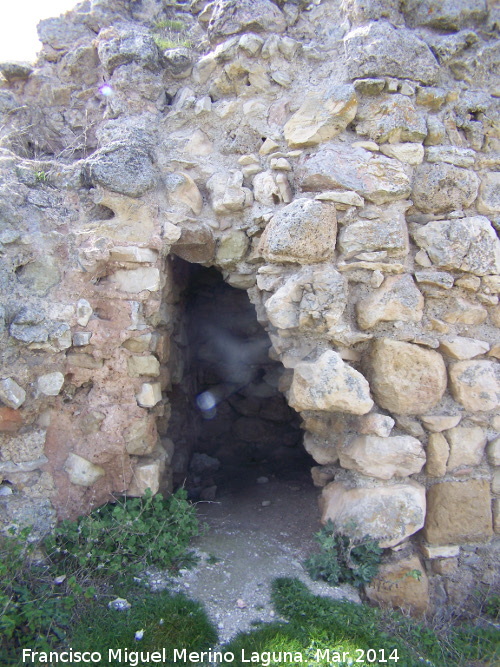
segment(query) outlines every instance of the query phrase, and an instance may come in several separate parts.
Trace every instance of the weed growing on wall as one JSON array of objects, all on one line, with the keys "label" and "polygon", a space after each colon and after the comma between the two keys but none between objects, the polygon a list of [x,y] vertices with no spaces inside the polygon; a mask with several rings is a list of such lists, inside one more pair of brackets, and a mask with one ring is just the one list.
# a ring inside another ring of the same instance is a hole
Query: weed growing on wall
[{"label": "weed growing on wall", "polygon": [[319,543],[321,550],[319,554],[314,554],[305,561],[305,566],[310,576],[315,580],[322,579],[333,585],[341,583],[349,583],[358,587],[368,583],[377,575],[383,550],[379,547],[376,541],[368,537],[360,539],[351,537],[338,531],[330,519],[323,528],[315,535],[315,539]]},{"label": "weed growing on wall", "polygon": [[64,572],[85,569],[93,572],[102,570],[107,574],[118,573],[127,569],[132,574],[147,565],[155,565],[161,568],[175,569],[182,565],[187,565],[192,557],[187,550],[189,542],[200,530],[194,507],[187,500],[186,490],[181,489],[166,499],[160,494],[153,496],[149,488],[142,498],[128,498],[99,508],[75,522],[63,521],[45,543],[48,555],[55,567]]}]

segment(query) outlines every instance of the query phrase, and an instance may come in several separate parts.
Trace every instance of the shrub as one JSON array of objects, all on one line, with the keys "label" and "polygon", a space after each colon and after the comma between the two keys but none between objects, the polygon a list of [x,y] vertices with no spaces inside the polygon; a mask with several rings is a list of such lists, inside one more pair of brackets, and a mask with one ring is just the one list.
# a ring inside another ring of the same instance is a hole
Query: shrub
[{"label": "shrub", "polygon": [[75,571],[83,568],[93,572],[101,570],[107,574],[120,573],[126,568],[129,572],[135,572],[147,565],[173,569],[192,561],[192,555],[186,552],[190,539],[198,534],[199,525],[194,506],[188,502],[185,490],[181,489],[166,499],[160,494],[153,496],[149,488],[143,498],[127,498],[114,504],[110,503],[75,521],[63,521],[53,534],[47,538],[45,543],[50,560],[61,571]]},{"label": "shrub", "polygon": [[361,539],[351,537],[336,530],[335,526],[330,519],[323,528],[314,536],[321,548],[320,553],[311,555],[305,562],[305,567],[313,580],[322,579],[335,586],[340,583],[349,583],[358,587],[371,581],[377,574],[382,555],[382,551],[377,542],[367,536]]}]

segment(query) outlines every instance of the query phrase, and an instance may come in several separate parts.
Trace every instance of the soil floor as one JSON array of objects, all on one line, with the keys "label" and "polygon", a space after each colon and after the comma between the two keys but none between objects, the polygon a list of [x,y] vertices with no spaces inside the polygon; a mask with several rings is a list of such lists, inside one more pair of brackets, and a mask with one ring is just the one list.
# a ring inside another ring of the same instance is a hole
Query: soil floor
[{"label": "soil floor", "polygon": [[220,489],[216,501],[198,503],[199,520],[206,525],[206,531],[194,542],[200,561],[193,570],[182,570],[178,578],[167,580],[163,573],[149,573],[149,584],[154,589],[168,587],[182,592],[203,603],[211,620],[218,629],[221,644],[226,642],[239,632],[250,629],[255,621],[269,622],[276,619],[270,600],[271,582],[278,577],[298,577],[316,594],[326,595],[337,599],[344,598],[360,602],[357,590],[349,586],[331,587],[323,582],[312,582],[303,566],[304,559],[317,548],[313,537],[320,527],[318,505],[319,490],[312,485],[309,472],[294,475],[270,476],[268,482],[258,483],[261,472],[256,470],[243,479],[237,477]]}]

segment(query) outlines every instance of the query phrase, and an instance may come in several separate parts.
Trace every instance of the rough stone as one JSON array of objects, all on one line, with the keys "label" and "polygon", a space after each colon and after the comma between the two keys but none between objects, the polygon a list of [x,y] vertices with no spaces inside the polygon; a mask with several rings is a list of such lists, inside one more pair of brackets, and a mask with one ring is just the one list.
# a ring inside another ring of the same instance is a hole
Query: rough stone
[{"label": "rough stone", "polygon": [[401,162],[409,164],[414,166],[422,163],[424,156],[424,147],[419,143],[392,143],[390,144],[385,144],[380,147],[381,152],[388,157],[397,159]]},{"label": "rough stone", "polygon": [[172,245],[172,253],[191,263],[199,263],[203,264],[208,263],[214,258],[216,245],[213,233],[209,227],[203,224],[192,228],[184,227],[180,231],[180,238]]},{"label": "rough stone", "polygon": [[147,408],[153,407],[161,401],[162,397],[161,388],[161,384],[158,382],[154,383],[144,383],[141,388],[140,392],[137,394],[136,399],[139,406]]},{"label": "rough stone", "polygon": [[490,465],[495,466],[500,466],[500,435],[490,442],[487,446],[487,454]]},{"label": "rough stone", "polygon": [[337,462],[339,458],[339,454],[335,445],[330,439],[324,439],[317,435],[306,432],[304,435],[304,447],[306,450],[318,464],[323,465],[333,464]]},{"label": "rough stone", "polygon": [[470,359],[480,355],[486,354],[490,350],[490,345],[484,341],[459,336],[442,339],[440,342],[440,350],[444,351],[449,356],[455,359],[461,360]]},{"label": "rough stone", "polygon": [[420,322],[423,316],[424,298],[416,287],[410,274],[402,276],[393,276],[386,278],[382,286],[373,292],[368,298],[357,303],[357,319],[359,327],[364,330],[373,327],[381,321],[395,321]]},{"label": "rough stone", "polygon": [[112,28],[101,32],[99,36],[98,53],[100,61],[110,74],[118,67],[134,62],[138,63],[142,67],[154,72],[160,70],[160,51],[149,31],[136,29],[130,30],[119,30]]},{"label": "rough stone", "polygon": [[126,450],[130,455],[143,456],[151,454],[156,446],[157,441],[156,430],[154,426],[154,421],[145,417],[144,419],[134,421],[124,432],[124,437]]},{"label": "rough stone", "polygon": [[432,221],[414,231],[413,236],[417,245],[425,250],[435,266],[447,269],[457,269],[481,276],[491,273],[500,273],[500,241],[487,217],[481,216],[475,216],[460,219]]},{"label": "rough stone", "polygon": [[[429,582],[424,566],[418,556],[414,555],[392,562],[382,564],[377,575],[364,590],[369,600],[385,607],[398,608],[415,616],[421,616],[425,614],[429,605]],[[413,576],[418,572],[418,576]]]},{"label": "rough stone", "polygon": [[492,481],[491,484],[491,490],[493,494],[500,495],[500,470],[496,470],[493,475]]},{"label": "rough stone", "polygon": [[261,239],[260,250],[267,260],[277,262],[289,262],[310,263],[326,261],[332,256],[335,248],[337,226],[335,209],[334,205],[304,198],[298,198],[278,212],[267,226]]},{"label": "rough stone", "polygon": [[340,411],[355,414],[367,414],[374,404],[369,395],[369,386],[366,380],[360,373],[344,363],[338,353],[331,351],[326,351],[314,362],[300,362],[295,368],[290,393],[289,402],[290,406],[299,411],[306,410]]},{"label": "rough stone", "polygon": [[173,204],[181,203],[186,205],[196,216],[201,213],[203,205],[203,200],[200,192],[194,180],[187,174],[183,172],[176,172],[168,176],[165,180],[165,184],[169,194],[169,201]]},{"label": "rough stone", "polygon": [[26,393],[23,388],[18,385],[16,381],[11,378],[7,378],[0,380],[0,400],[8,407],[16,410],[26,401]]},{"label": "rough stone", "polygon": [[446,558],[452,558],[454,559],[458,557],[460,552],[460,548],[458,545],[436,546],[428,545],[422,542],[421,547],[421,551],[424,557],[429,559]]},{"label": "rough stone", "polygon": [[476,152],[470,149],[466,149],[455,146],[436,146],[434,147],[428,147],[425,151],[425,157],[429,163],[446,163],[454,165],[458,167],[469,168],[474,166]]},{"label": "rough stone", "polygon": [[225,215],[240,211],[252,203],[252,192],[247,188],[242,187],[243,181],[243,173],[237,170],[233,170],[228,172],[216,172],[207,182],[207,187],[211,194],[212,206],[215,213],[219,215]]},{"label": "rough stone", "polygon": [[19,529],[31,527],[30,540],[38,540],[43,538],[49,533],[53,531],[56,525],[56,513],[53,508],[49,499],[43,498],[32,499],[28,497],[19,495],[15,495],[7,497],[0,498],[0,529],[4,534],[11,526]]},{"label": "rough stone", "polygon": [[476,466],[480,464],[482,459],[487,441],[486,433],[479,427],[455,427],[443,433],[450,445],[450,453],[447,465],[447,472],[451,472],[463,466]]},{"label": "rough stone", "polygon": [[132,356],[127,359],[128,372],[131,377],[139,377],[143,375],[158,376],[160,373],[160,365],[158,359],[152,355],[146,356]]},{"label": "rough stone", "polygon": [[438,545],[459,544],[473,542],[482,542],[490,539],[492,535],[492,517],[489,484],[483,480],[469,480],[464,482],[444,482],[433,485],[427,492],[427,513],[423,535],[426,540],[432,545]]},{"label": "rough stone", "polygon": [[150,489],[153,495],[158,492],[160,484],[160,461],[152,459],[150,460],[142,460],[134,466],[132,480],[127,490],[127,496],[134,497],[139,497],[143,496],[147,489]]},{"label": "rough stone", "polygon": [[410,181],[400,162],[384,156],[376,155],[361,148],[352,148],[332,144],[319,150],[313,156],[306,156],[302,159],[296,171],[302,187],[305,191],[317,191],[344,188],[352,190],[375,204],[383,204],[400,199],[406,199],[410,193]]},{"label": "rough stone", "polygon": [[477,202],[477,210],[481,213],[488,215],[498,214],[500,211],[500,172],[491,172],[484,174],[481,178],[481,184],[479,190],[479,194]]},{"label": "rough stone", "polygon": [[233,265],[244,258],[247,252],[249,245],[249,239],[243,231],[237,230],[233,230],[231,233],[221,238],[216,253],[216,263],[223,267],[229,267]]},{"label": "rough stone", "polygon": [[425,415],[421,416],[421,420],[426,428],[433,433],[441,432],[445,430],[453,428],[459,424],[461,420],[461,415]]},{"label": "rough stone", "polygon": [[118,289],[125,292],[137,294],[145,290],[152,292],[158,291],[160,287],[160,274],[158,268],[146,267],[128,270],[119,270],[112,274],[109,279],[112,284],[116,285]]},{"label": "rough stone", "polygon": [[345,278],[330,265],[315,267],[304,267],[297,273],[288,278],[284,284],[265,303],[266,312],[271,324],[279,329],[299,328],[301,330],[312,330],[319,332],[331,330],[338,323],[347,303],[347,283]]},{"label": "rough stone", "polygon": [[59,394],[64,383],[64,375],[60,372],[55,372],[47,374],[38,377],[37,381],[38,391],[43,394],[47,396],[56,396]]},{"label": "rough stone", "polygon": [[104,147],[96,152],[84,162],[83,175],[85,181],[94,185],[99,185],[114,192],[136,198],[144,194],[156,184],[156,173],[149,153],[142,146],[115,143]]},{"label": "rough stone", "polygon": [[64,465],[64,469],[67,473],[72,484],[88,487],[92,486],[101,478],[105,476],[105,471],[101,466],[94,464],[82,457],[71,452],[68,456]]},{"label": "rough stone", "polygon": [[163,53],[163,58],[166,68],[174,79],[180,79],[188,77],[192,71],[194,57],[192,52],[189,48],[182,47],[166,49]]},{"label": "rough stone", "polygon": [[338,239],[338,246],[345,259],[349,259],[362,252],[386,251],[387,257],[405,257],[409,251],[409,240],[405,217],[406,204],[397,202],[374,212],[375,218],[368,220],[360,220],[344,226],[340,231]]},{"label": "rough stone", "polygon": [[368,476],[386,480],[396,477],[406,477],[421,471],[426,459],[423,447],[419,440],[410,436],[381,437],[374,435],[363,435],[338,449],[339,460],[342,467],[356,471]]},{"label": "rough stone", "polygon": [[299,148],[317,145],[322,142],[330,140],[344,130],[355,117],[357,108],[357,99],[353,85],[342,85],[331,87],[321,94],[309,93],[298,110],[284,126],[284,137],[291,148]]},{"label": "rough stone", "polygon": [[449,444],[445,437],[442,433],[436,432],[430,435],[428,440],[426,470],[427,475],[431,477],[443,477],[446,473],[450,449]]},{"label": "rough stone", "polygon": [[341,482],[333,482],[324,487],[320,503],[322,510],[322,522],[325,523],[330,518],[339,529],[347,530],[360,537],[368,535],[379,541],[379,545],[384,548],[395,546],[407,537],[421,529],[424,524],[426,509],[425,488],[411,480],[400,484],[385,486],[350,488]]},{"label": "rough stone", "polygon": [[93,313],[93,310],[89,303],[86,299],[79,299],[76,306],[76,312],[77,322],[80,326],[85,327],[88,323]]},{"label": "rough stone", "polygon": [[17,61],[0,62],[0,72],[8,82],[19,80],[26,80],[31,74],[34,68],[30,63]]},{"label": "rough stone", "polygon": [[424,349],[417,345],[396,341],[386,338],[381,338],[374,342],[370,356],[370,383],[375,399],[380,406],[394,413],[404,415],[421,414],[438,404],[442,397],[446,388],[446,369],[441,355],[434,351]]},{"label": "rough stone", "polygon": [[356,29],[348,33],[344,38],[349,76],[353,79],[386,76],[417,81],[426,84],[433,83],[436,79],[440,67],[428,46],[409,30],[402,28],[398,29],[394,27],[387,21],[377,21]]},{"label": "rough stone", "polygon": [[475,172],[445,163],[430,164],[425,163],[418,166],[413,184],[412,199],[416,207],[426,213],[440,213],[467,208],[473,203],[478,194],[479,180]]},{"label": "rough stone", "polygon": [[430,285],[444,289],[451,289],[454,284],[454,279],[452,275],[444,272],[428,271],[415,271],[415,278],[419,284]]},{"label": "rough stone", "polygon": [[[404,95],[394,94],[374,101],[368,101],[359,107],[356,117],[356,132],[361,135],[367,135],[370,139],[382,144],[386,142],[393,144],[400,142],[422,142],[427,134],[427,128],[424,116],[418,112],[410,99]],[[397,157],[396,154],[389,157]]]},{"label": "rough stone", "polygon": [[361,416],[357,419],[357,429],[361,434],[374,435],[385,438],[389,436],[395,423],[394,419],[388,416],[376,413],[372,413]]},{"label": "rough stone", "polygon": [[460,361],[451,365],[449,369],[450,389],[453,396],[459,403],[472,412],[493,410],[500,405],[500,365],[493,361]]},{"label": "rough stone", "polygon": [[451,324],[477,325],[482,323],[486,320],[488,313],[486,309],[479,304],[471,302],[460,297],[450,297],[442,304],[443,308],[442,319]]},{"label": "rough stone", "polygon": [[349,207],[351,206],[364,207],[364,199],[354,192],[344,191],[346,192],[338,191],[327,191],[316,195],[315,199],[322,201],[329,201]]},{"label": "rough stone", "polygon": [[211,42],[217,42],[231,35],[250,32],[262,32],[283,33],[286,28],[286,20],[279,8],[269,0],[230,0],[216,0],[208,26],[208,32]]},{"label": "rough stone", "polygon": [[486,17],[487,11],[486,0],[433,0],[406,0],[402,9],[408,25],[412,27],[422,26],[450,31],[456,31],[467,25],[481,21]]}]

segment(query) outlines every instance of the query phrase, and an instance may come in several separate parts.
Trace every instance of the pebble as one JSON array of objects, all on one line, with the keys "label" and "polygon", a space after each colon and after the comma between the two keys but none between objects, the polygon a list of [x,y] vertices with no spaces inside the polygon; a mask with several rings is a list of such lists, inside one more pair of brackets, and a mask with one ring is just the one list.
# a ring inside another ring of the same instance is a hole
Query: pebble
[{"label": "pebble", "polygon": [[257,484],[265,484],[269,482],[269,480],[267,477],[263,476],[262,476],[257,479]]},{"label": "pebble", "polygon": [[262,501],[262,505],[263,507],[267,507],[271,505],[271,501],[267,500],[266,501]]}]

